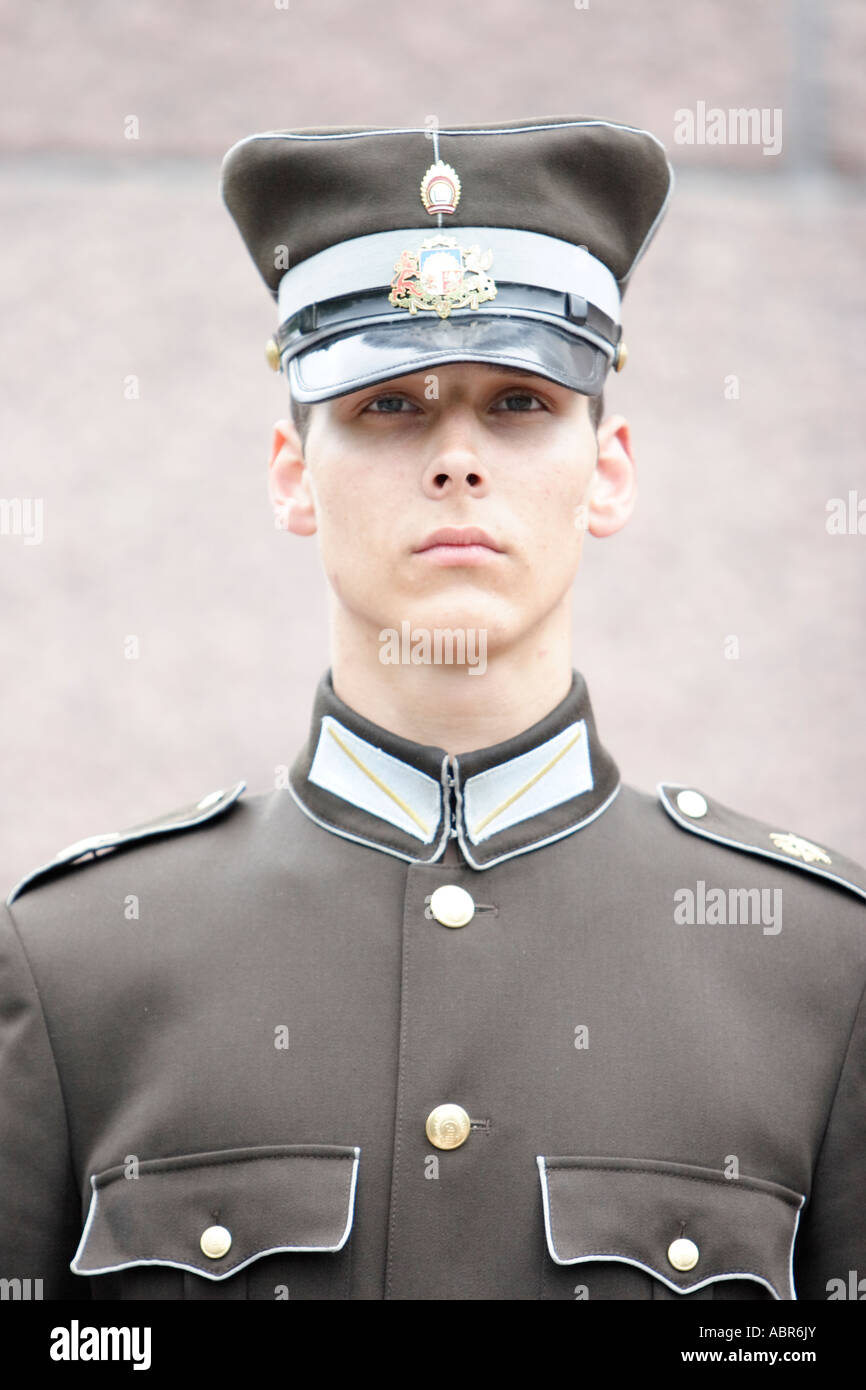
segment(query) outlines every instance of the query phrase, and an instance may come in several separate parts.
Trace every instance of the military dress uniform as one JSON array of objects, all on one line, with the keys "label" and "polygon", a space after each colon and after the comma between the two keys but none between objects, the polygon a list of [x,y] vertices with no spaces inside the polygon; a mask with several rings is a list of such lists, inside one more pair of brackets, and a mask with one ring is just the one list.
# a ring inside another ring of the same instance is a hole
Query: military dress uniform
[{"label": "military dress uniform", "polygon": [[[0,1278],[40,1280],[46,1299],[824,1299],[866,1267],[866,873],[843,856],[790,831],[741,816],[696,787],[663,783],[654,797],[626,785],[599,735],[586,683],[576,670],[567,696],[537,724],[494,746],[459,754],[409,741],[359,715],[322,676],[305,746],[273,791],[248,796],[242,783],[133,830],[80,841],[15,886],[2,913],[0,957]],[[296,282],[277,286],[281,322],[271,353],[302,399],[317,399],[458,355],[525,366],[592,394],[622,355],[617,298],[667,199],[670,170],[650,135],[577,119],[455,132],[422,187],[437,220],[477,183],[470,247],[436,232],[421,247],[403,186],[374,209],[362,190],[389,187],[430,155],[425,132],[271,133],[235,148],[227,164],[225,193],[269,275],[268,245],[307,236]]]}]

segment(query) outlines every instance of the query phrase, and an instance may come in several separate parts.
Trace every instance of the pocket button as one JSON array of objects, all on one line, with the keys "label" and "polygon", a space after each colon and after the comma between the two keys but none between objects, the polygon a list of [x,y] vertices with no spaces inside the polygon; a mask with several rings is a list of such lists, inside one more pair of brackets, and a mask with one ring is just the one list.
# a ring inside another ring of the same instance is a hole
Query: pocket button
[{"label": "pocket button", "polygon": [[698,1261],[700,1252],[698,1247],[691,1239],[679,1238],[672,1242],[667,1251],[667,1257],[670,1264],[677,1270],[683,1272],[689,1271],[695,1267]]},{"label": "pocket button", "polygon": [[214,1225],[207,1228],[203,1233],[200,1240],[200,1247],[202,1251],[208,1258],[216,1260],[222,1258],[230,1249],[232,1242],[232,1237],[227,1228],[219,1225]]}]

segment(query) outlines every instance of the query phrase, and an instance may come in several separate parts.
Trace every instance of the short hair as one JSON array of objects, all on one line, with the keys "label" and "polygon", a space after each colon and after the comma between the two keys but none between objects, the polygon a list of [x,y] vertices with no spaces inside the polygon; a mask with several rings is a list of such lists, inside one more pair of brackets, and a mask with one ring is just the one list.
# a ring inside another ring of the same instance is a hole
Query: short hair
[{"label": "short hair", "polygon": [[[290,395],[290,408],[292,421],[299,434],[302,446],[305,446],[309,428],[312,403],[298,401]],[[604,415],[604,392],[596,396],[589,397],[589,416],[593,429],[597,430]]]}]

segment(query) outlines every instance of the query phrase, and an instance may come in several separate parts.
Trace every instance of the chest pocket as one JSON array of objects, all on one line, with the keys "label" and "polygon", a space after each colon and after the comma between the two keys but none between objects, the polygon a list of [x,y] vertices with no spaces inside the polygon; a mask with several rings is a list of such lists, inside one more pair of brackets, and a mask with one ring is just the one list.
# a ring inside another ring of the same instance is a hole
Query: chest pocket
[{"label": "chest pocket", "polygon": [[721,1171],[661,1161],[589,1157],[538,1157],[547,1247],[542,1275],[542,1299],[649,1298],[796,1299],[792,1275],[792,1252],[803,1196],[780,1185],[752,1177],[727,1178]]},{"label": "chest pocket", "polygon": [[91,1177],[92,1197],[84,1231],[70,1269],[76,1274],[91,1277],[93,1298],[242,1299],[348,1298],[350,1246],[360,1149],[351,1147],[325,1145],[254,1147],[147,1160],[107,1170]]}]

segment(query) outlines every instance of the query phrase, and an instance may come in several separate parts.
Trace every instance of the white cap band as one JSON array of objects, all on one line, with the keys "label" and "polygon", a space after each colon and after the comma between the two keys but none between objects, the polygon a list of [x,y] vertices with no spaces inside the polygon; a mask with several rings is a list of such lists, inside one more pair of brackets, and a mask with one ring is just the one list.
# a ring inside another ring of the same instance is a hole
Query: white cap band
[{"label": "white cap band", "polygon": [[505,228],[461,227],[399,229],[346,240],[309,257],[282,277],[278,293],[279,319],[281,325],[308,305],[389,286],[402,251],[416,249],[423,241],[436,234],[454,235],[460,247],[477,245],[482,252],[493,251],[491,274],[497,282],[527,285],[578,295],[619,324],[620,296],[615,277],[607,267],[584,248],[542,234]]}]

